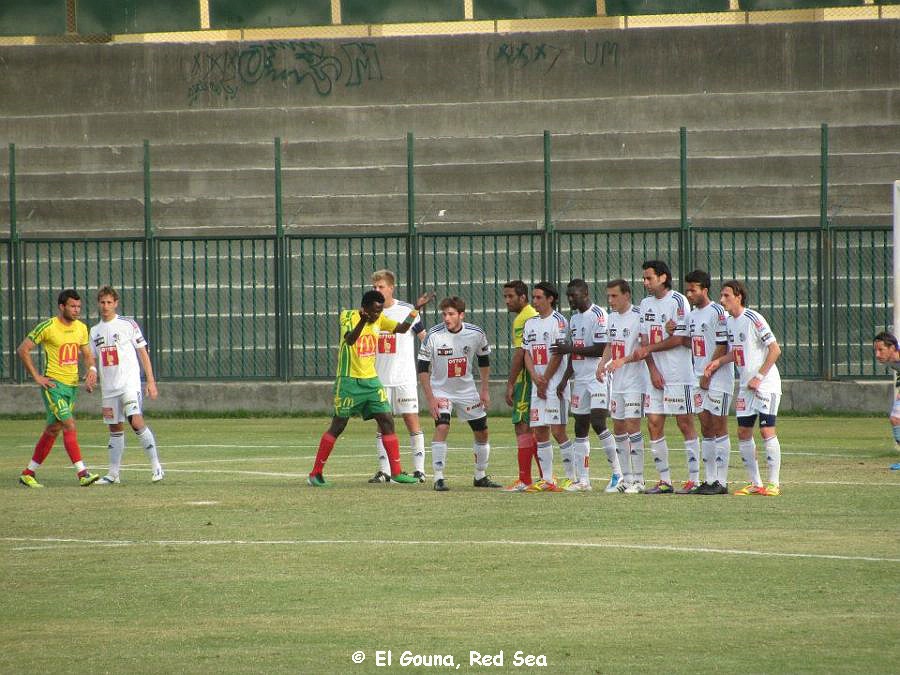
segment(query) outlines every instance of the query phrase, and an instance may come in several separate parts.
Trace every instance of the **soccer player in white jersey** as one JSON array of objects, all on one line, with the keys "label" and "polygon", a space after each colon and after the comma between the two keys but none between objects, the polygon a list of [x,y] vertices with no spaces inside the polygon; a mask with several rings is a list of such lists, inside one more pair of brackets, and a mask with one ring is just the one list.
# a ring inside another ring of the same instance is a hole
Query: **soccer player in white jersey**
[{"label": "soccer player in white jersey", "polygon": [[[895,372],[894,402],[889,417],[892,428],[895,445],[895,450],[900,450],[900,352],[897,339],[891,332],[881,331],[873,339],[873,349],[876,360],[880,363],[889,366]],[[890,470],[900,470],[900,463],[895,463],[890,466]]]},{"label": "soccer player in white jersey", "polygon": [[[738,369],[740,380],[739,392],[735,401],[740,453],[750,480],[748,485],[733,494],[740,495],[780,496],[780,476],[781,450],[776,429],[777,414],[782,392],[780,374],[776,364],[781,350],[765,318],[757,312],[746,308],[748,293],[744,283],[731,279],[723,284],[720,302],[728,313],[727,324],[729,350],[727,354],[711,361],[704,371],[710,377],[719,368],[733,362]],[[763,485],[757,460],[753,432],[757,418],[766,453],[769,482]]]},{"label": "soccer player in white jersey", "polygon": [[566,472],[566,485],[575,482],[574,443],[568,439],[566,431],[569,402],[568,389],[559,396],[558,388],[567,367],[567,356],[560,354],[552,354],[550,350],[552,345],[565,343],[567,339],[568,324],[564,316],[554,309],[559,295],[555,287],[547,282],[540,282],[533,287],[532,304],[538,315],[527,320],[523,332],[524,364],[532,379],[530,422],[537,444],[537,456],[542,479],[527,487],[526,492],[560,492],[564,490],[555,481],[553,473],[553,451],[550,439],[551,433],[559,445]]},{"label": "soccer player in white jersey", "polygon": [[641,430],[641,420],[643,416],[645,392],[649,384],[649,374],[645,361],[635,358],[635,351],[640,347],[640,310],[632,304],[631,286],[623,279],[616,279],[607,283],[607,299],[610,309],[608,329],[608,344],[597,367],[597,377],[601,382],[611,377],[609,410],[613,421],[613,431],[622,478],[616,488],[624,494],[640,494],[645,488],[643,471],[644,463],[644,448]]},{"label": "soccer player in white jersey", "polygon": [[[444,474],[447,458],[447,444],[452,412],[468,423],[473,432],[474,471],[473,486],[477,488],[501,488],[486,474],[490,453],[487,419],[490,347],[485,333],[479,326],[464,322],[466,303],[461,297],[453,296],[443,299],[439,305],[444,323],[431,327],[419,351],[417,365],[418,376],[429,404],[436,426],[431,447],[435,491],[446,491],[450,489]],[[480,376],[480,387],[476,389],[473,372],[477,366]]]},{"label": "soccer player in white jersey", "polygon": [[[665,436],[665,421],[667,416],[674,416],[684,439],[687,457],[688,479],[677,492],[688,495],[700,482],[700,448],[693,418],[694,412],[692,390],[697,384],[692,365],[689,334],[686,323],[689,302],[683,295],[672,289],[672,275],[669,267],[664,261],[650,260],[643,263],[643,284],[649,295],[640,302],[642,346],[636,352],[636,357],[646,359],[650,377],[646,412],[652,453],[660,479],[654,487],[646,490],[645,494],[672,494],[676,492],[672,483],[669,461],[669,450]],[[674,326],[667,326],[669,321],[674,321]]]},{"label": "soccer player in white jersey", "polygon": [[607,345],[608,316],[606,310],[591,302],[588,284],[582,279],[573,279],[567,286],[566,293],[572,312],[569,322],[570,342],[551,346],[551,354],[569,354],[569,363],[557,392],[561,396],[572,379],[571,402],[571,411],[575,421],[574,454],[578,480],[566,488],[567,491],[588,491],[592,489],[589,474],[590,443],[589,432],[592,427],[603,445],[611,471],[611,478],[606,487],[605,492],[615,492],[621,476],[615,441],[612,434],[607,428],[606,421],[609,405],[609,381],[600,382],[597,378],[597,365]]},{"label": "soccer player in white jersey", "polygon": [[125,447],[124,424],[127,420],[137,436],[151,464],[153,483],[165,478],[154,436],[144,420],[142,407],[141,372],[142,367],[146,381],[146,394],[151,399],[157,399],[158,391],[145,339],[139,326],[134,320],[117,314],[119,296],[116,290],[107,285],[98,290],[98,299],[101,321],[90,329],[90,346],[98,365],[102,396],[102,411],[104,422],[109,426],[109,468],[107,474],[98,480],[96,485],[110,485],[120,483],[120,469]]},{"label": "soccer player in white jersey", "polygon": [[705,367],[711,360],[726,355],[728,348],[726,313],[722,306],[710,300],[709,293],[711,282],[710,274],[702,270],[696,270],[685,276],[685,295],[693,308],[689,314],[687,321],[690,334],[694,373],[700,384],[693,392],[695,408],[699,410],[698,416],[702,435],[701,450],[705,471],[706,481],[696,489],[695,494],[706,495],[728,494],[727,477],[730,449],[730,439],[727,426],[728,414],[734,389],[734,373],[731,364],[721,367],[709,378],[705,373]]},{"label": "soccer player in white jersey", "polygon": [[[401,415],[409,433],[413,474],[421,483],[425,480],[425,455],[424,434],[420,427],[415,354],[415,336],[422,342],[425,337],[425,328],[420,316],[410,330],[404,333],[381,332],[378,338],[375,368],[379,378],[386,392],[394,415]],[[373,273],[371,279],[373,289],[381,292],[385,299],[382,315],[401,323],[409,314],[413,306],[394,297],[396,279],[393,271],[382,269]],[[368,483],[390,483],[390,462],[379,432],[375,438],[380,467]]]}]

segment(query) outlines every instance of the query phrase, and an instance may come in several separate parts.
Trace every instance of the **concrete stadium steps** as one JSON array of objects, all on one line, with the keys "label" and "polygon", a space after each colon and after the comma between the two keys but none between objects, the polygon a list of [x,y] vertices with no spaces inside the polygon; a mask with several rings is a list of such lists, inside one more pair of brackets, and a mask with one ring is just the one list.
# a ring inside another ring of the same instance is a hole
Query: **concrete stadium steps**
[{"label": "concrete stadium steps", "polygon": [[669,130],[676,127],[719,129],[855,124],[879,124],[896,121],[896,111],[900,105],[900,89],[861,89],[833,91],[725,93],[460,103],[160,111],[0,117],[0,138],[25,145],[41,145],[49,140],[58,145],[117,145],[147,137],[151,142],[184,143],[235,141],[267,141],[276,136],[294,140],[404,137],[407,131],[430,137],[453,135],[536,134],[547,128],[558,133],[578,133],[610,130],[631,131]]}]

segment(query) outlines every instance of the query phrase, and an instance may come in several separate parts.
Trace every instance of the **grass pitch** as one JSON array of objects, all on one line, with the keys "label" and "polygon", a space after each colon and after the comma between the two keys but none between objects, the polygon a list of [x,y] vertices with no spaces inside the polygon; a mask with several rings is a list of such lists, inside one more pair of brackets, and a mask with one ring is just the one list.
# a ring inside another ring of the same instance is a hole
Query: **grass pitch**
[{"label": "grass pitch", "polygon": [[[453,670],[472,672],[518,671],[516,655],[544,655],[532,672],[605,673],[647,670],[773,672],[896,672],[900,639],[900,529],[898,523],[900,472],[890,473],[889,428],[885,418],[782,418],[778,427],[783,449],[782,497],[610,496],[601,492],[609,472],[601,449],[593,451],[593,494],[508,494],[471,488],[471,433],[454,421],[448,462],[450,493],[436,493],[427,485],[368,485],[366,480],[376,468],[372,424],[352,421],[325,468],[333,489],[311,489],[304,484],[325,418],[151,420],[168,477],[151,485],[149,466],[135,438],[129,434],[122,486],[78,488],[60,441],[38,476],[47,489],[27,490],[15,484],[43,424],[39,420],[0,421],[0,493],[5,509],[0,548],[4,609],[0,616],[0,672],[218,672],[346,673]],[[515,474],[514,438],[508,419],[491,417],[491,474],[507,483]],[[97,472],[106,468],[105,428],[95,420],[81,420],[79,432],[87,463]],[[673,425],[669,432],[675,479],[684,479],[683,454]],[[503,666],[470,666],[470,650],[495,657],[503,651]],[[730,479],[740,485],[745,475],[733,443]],[[404,651],[433,664],[441,654],[443,666],[403,666]],[[391,666],[378,668],[376,651],[391,652]],[[647,480],[655,478],[648,451]]]}]

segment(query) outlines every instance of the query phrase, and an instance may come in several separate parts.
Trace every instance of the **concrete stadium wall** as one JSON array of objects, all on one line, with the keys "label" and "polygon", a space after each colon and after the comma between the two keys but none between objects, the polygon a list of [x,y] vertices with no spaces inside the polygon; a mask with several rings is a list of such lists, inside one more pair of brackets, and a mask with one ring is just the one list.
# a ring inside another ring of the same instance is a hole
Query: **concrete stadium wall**
[{"label": "concrete stadium wall", "polygon": [[[145,410],[149,418],[156,411],[170,413],[230,413],[244,410],[263,416],[267,413],[331,414],[332,382],[256,383],[221,382],[217,383],[160,382],[160,399],[146,402]],[[821,411],[881,414],[887,416],[893,397],[893,384],[886,381],[829,381],[784,381],[784,394],[781,412],[805,413]],[[25,385],[0,385],[0,414],[43,414],[43,405],[35,384]],[[82,390],[77,405],[79,418],[100,420],[100,398],[98,393],[88,394]],[[504,402],[505,381],[491,381],[491,412],[504,414],[509,411]],[[421,410],[428,410],[423,400]]]}]

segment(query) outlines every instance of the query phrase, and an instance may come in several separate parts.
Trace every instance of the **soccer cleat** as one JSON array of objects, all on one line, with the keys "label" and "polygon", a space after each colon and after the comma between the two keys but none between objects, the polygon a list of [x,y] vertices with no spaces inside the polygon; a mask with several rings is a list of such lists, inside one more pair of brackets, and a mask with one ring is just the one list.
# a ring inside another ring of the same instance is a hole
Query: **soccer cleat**
[{"label": "soccer cleat", "polygon": [[390,476],[387,474],[379,470],[374,475],[372,478],[368,479],[368,483],[374,484],[381,483],[386,483],[390,482]]},{"label": "soccer cleat", "polygon": [[155,483],[164,480],[165,474],[161,466],[160,468],[154,469],[152,474],[151,481]]},{"label": "soccer cleat", "polygon": [[530,484],[524,482],[518,479],[515,482],[509,485],[502,488],[502,491],[507,492],[522,492],[526,491]]},{"label": "soccer cleat", "polygon": [[579,480],[570,484],[568,487],[564,488],[566,492],[586,492],[592,490],[592,484],[588,481]]},{"label": "soccer cleat", "polygon": [[436,491],[449,491],[450,488],[445,479],[441,478],[434,481],[433,489]]},{"label": "soccer cleat", "polygon": [[419,483],[424,483],[426,479],[426,476],[424,472],[420,471],[414,471],[413,476],[413,477],[417,479]]},{"label": "soccer cleat", "polygon": [[674,494],[674,489],[671,483],[666,482],[662,481],[658,481],[656,485],[649,489],[644,491],[644,494]]},{"label": "soccer cleat", "polygon": [[317,474],[310,474],[307,479],[308,484],[313,487],[329,487],[332,485],[325,480],[322,472]]},{"label": "soccer cleat", "polygon": [[119,477],[115,477],[111,475],[107,474],[98,480],[96,483],[99,486],[118,484],[120,483]]},{"label": "soccer cleat", "polygon": [[27,487],[32,488],[44,488],[44,486],[37,481],[35,475],[25,474],[21,474],[18,479],[19,483]]},{"label": "soccer cleat", "polygon": [[556,484],[550,481],[541,479],[527,487],[525,491],[530,493],[541,492],[563,492],[563,490]]},{"label": "soccer cleat", "polygon": [[80,486],[85,487],[89,486],[98,481],[101,477],[97,474],[93,474],[88,471],[84,473],[84,475],[79,476],[79,482]]},{"label": "soccer cleat", "polygon": [[642,482],[631,482],[633,483],[626,484],[621,491],[624,494],[641,494],[645,492],[645,484]]},{"label": "soccer cleat", "polygon": [[701,485],[691,480],[683,482],[681,488],[675,491],[676,494],[696,494],[700,486]]},{"label": "soccer cleat", "polygon": [[781,495],[780,485],[772,483],[768,483],[762,490],[760,494],[764,496],[769,496],[774,497]]},{"label": "soccer cleat", "polygon": [[484,477],[477,479],[473,479],[473,486],[477,488],[501,488],[502,486],[498,483],[494,482],[489,476],[485,475]]},{"label": "soccer cleat", "polygon": [[576,481],[573,480],[567,477],[567,478],[557,482],[556,485],[563,490],[567,490],[567,488],[574,484]]},{"label": "soccer cleat", "polygon": [[890,465],[889,469],[892,470],[900,470],[900,463],[897,463]]},{"label": "soccer cleat", "polygon": [[607,493],[611,493],[619,491],[619,486],[622,482],[622,475],[618,474],[612,474],[610,480],[604,490]]},{"label": "soccer cleat", "polygon": [[420,481],[416,478],[402,471],[401,473],[391,476],[390,483],[412,484],[418,484]]},{"label": "soccer cleat", "polygon": [[711,483],[703,483],[694,494],[703,495],[713,495],[728,494],[728,489],[718,481]]},{"label": "soccer cleat", "polygon": [[751,483],[748,483],[745,487],[735,491],[733,494],[737,496],[760,495],[765,495],[765,488],[762,486],[758,486]]}]

